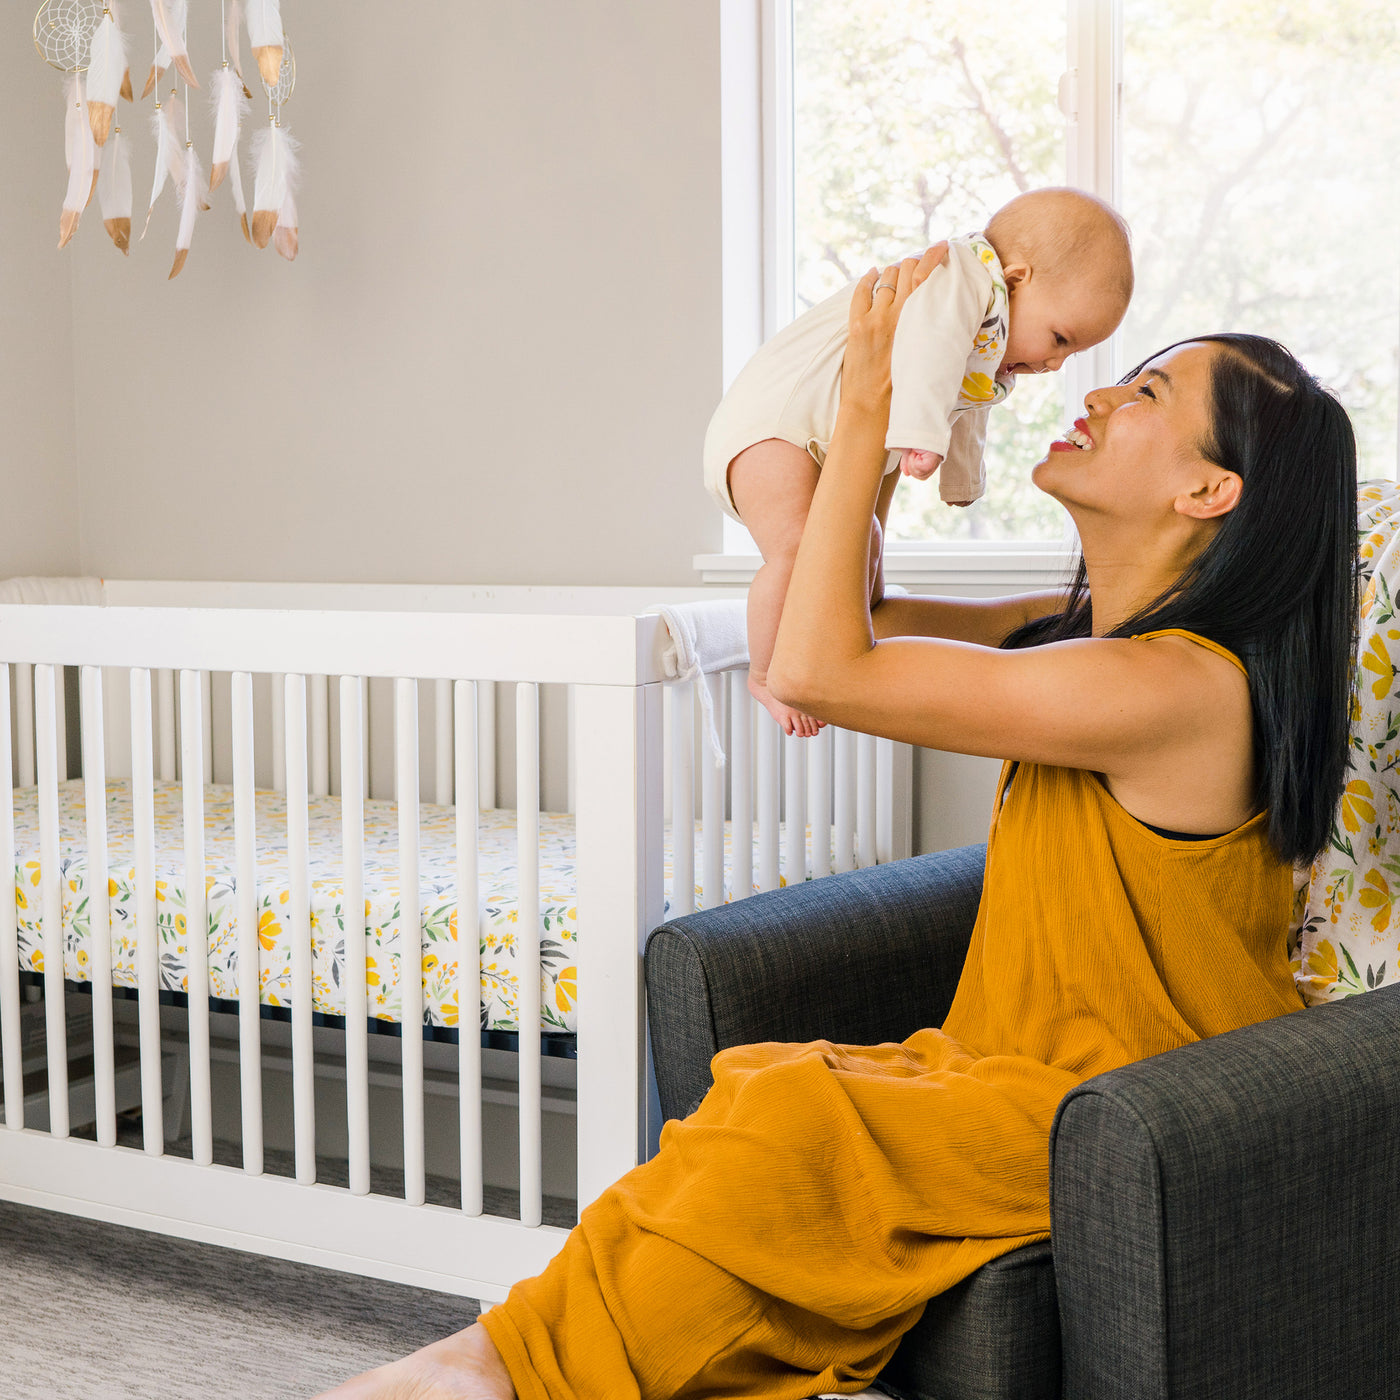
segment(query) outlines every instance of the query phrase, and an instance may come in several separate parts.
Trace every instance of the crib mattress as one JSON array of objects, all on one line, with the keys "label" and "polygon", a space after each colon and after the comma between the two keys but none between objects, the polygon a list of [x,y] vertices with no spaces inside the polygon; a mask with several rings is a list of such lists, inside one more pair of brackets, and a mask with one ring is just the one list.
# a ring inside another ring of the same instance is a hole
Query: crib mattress
[{"label": "crib mattress", "polygon": [[[480,1028],[519,1030],[517,847],[514,811],[496,810],[479,814]],[[420,870],[424,1022],[454,1028],[460,1020],[457,991],[456,809],[425,804],[420,810]],[[577,920],[574,817],[565,814],[540,815],[541,1030],[573,1032],[577,1027]],[[368,1008],[372,1017],[401,1020],[397,808],[392,802],[365,801],[364,884]],[[311,797],[309,805],[313,1006],[322,1013],[344,1015],[345,925],[340,877],[340,803],[336,797]],[[259,997],[268,1006],[287,1006],[291,998],[291,948],[285,797],[277,792],[257,792]],[[210,995],[236,999],[240,991],[232,787],[205,787],[205,848]],[[182,787],[172,781],[155,783],[156,899],[161,987],[188,990]],[[135,876],[131,789],[126,782],[111,782],[106,789],[112,980],[114,985],[136,987]],[[59,784],[65,977],[88,981],[92,967],[83,783],[79,780]],[[14,792],[17,926],[21,968],[43,973],[40,847],[36,789]],[[666,883],[670,889],[670,841],[666,841]]]}]

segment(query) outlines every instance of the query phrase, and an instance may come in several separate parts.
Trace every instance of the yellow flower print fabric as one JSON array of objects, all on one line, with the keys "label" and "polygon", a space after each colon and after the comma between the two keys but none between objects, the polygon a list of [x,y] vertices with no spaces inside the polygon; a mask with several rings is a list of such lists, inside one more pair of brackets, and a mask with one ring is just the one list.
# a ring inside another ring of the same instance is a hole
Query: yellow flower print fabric
[{"label": "yellow flower print fabric", "polygon": [[1400,623],[1395,595],[1400,582],[1400,487],[1391,482],[1366,482],[1358,493],[1358,548],[1363,590],[1351,704],[1351,727],[1347,782],[1337,809],[1328,848],[1311,868],[1296,874],[1293,965],[1299,987],[1309,1004],[1335,1000],[1396,980],[1400,952],[1400,710]]},{"label": "yellow flower print fabric", "polygon": [[[480,1028],[518,1031],[518,862],[514,811],[482,811],[479,821],[479,884]],[[578,994],[576,841],[573,816],[542,812],[539,822],[540,878],[541,1030],[575,1032]],[[425,805],[420,808],[420,896],[425,1025],[458,1026],[455,808]],[[401,1018],[397,807],[391,802],[365,802],[364,882],[367,991],[370,1016],[394,1022]],[[323,1014],[343,1015],[346,924],[341,877],[340,803],[336,797],[311,797],[309,807],[313,1007]],[[291,926],[284,794],[257,792],[259,999],[268,1006],[288,1006],[291,994]],[[205,842],[210,994],[218,998],[237,998],[240,987],[232,788],[217,785],[205,787]],[[159,781],[155,784],[156,902],[161,987],[187,991],[188,948],[181,786]],[[74,780],[58,785],[65,977],[90,981],[91,939],[83,784]],[[131,790],[126,782],[108,784],[108,888],[112,929],[112,982],[119,986],[136,987],[135,878]],[[15,894],[20,968],[43,973],[42,880],[36,789],[15,791]],[[672,888],[669,832],[665,860],[665,889]],[[726,826],[726,852],[733,843]]]},{"label": "yellow flower print fabric", "polygon": [[981,368],[965,373],[954,412],[989,407],[1004,400],[1014,386],[1014,376],[997,374],[1005,354],[1009,325],[1009,300],[1004,276],[996,253],[979,233],[963,239],[990,273],[991,289],[984,318],[977,332],[969,359],[979,361]]}]

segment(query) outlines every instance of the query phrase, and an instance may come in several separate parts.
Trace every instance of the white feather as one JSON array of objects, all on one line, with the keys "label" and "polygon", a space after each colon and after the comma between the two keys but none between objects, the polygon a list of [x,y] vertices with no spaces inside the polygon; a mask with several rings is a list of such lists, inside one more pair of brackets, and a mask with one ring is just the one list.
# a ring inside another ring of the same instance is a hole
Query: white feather
[{"label": "white feather", "polygon": [[178,99],[172,96],[167,103],[152,112],[152,124],[156,145],[156,157],[151,198],[141,237],[145,236],[154,206],[165,186],[168,176],[179,187],[183,179],[184,167],[181,157],[181,145],[174,121],[179,106]]},{"label": "white feather", "polygon": [[198,86],[188,60],[186,42],[187,8],[188,0],[150,0],[157,32],[168,54],[169,59],[180,72],[183,79],[191,86]]},{"label": "white feather", "polygon": [[81,214],[91,195],[92,174],[95,167],[95,147],[88,122],[81,74],[73,75],[68,84],[70,106],[78,112],[73,139],[73,147],[69,165],[69,179],[63,207],[67,211]]},{"label": "white feather", "polygon": [[225,15],[225,40],[229,61],[239,80],[243,83],[243,75],[241,63],[241,23],[242,13],[241,0],[227,0]]},{"label": "white feather", "polygon": [[229,164],[238,141],[242,119],[248,110],[248,100],[244,97],[242,81],[231,67],[217,69],[211,84],[211,104],[215,121],[212,161],[216,178],[223,178],[217,167]]},{"label": "white feather", "polygon": [[191,245],[195,220],[201,206],[202,179],[198,157],[194,147],[191,143],[186,150],[184,158],[183,178],[181,184],[181,212],[176,243],[177,251],[188,250]]},{"label": "white feather", "polygon": [[90,103],[102,103],[114,108],[117,104],[123,77],[127,67],[126,41],[118,25],[114,14],[109,14],[96,25],[91,40],[87,78],[87,98]]},{"label": "white feather", "polygon": [[128,143],[124,140],[121,130],[117,128],[103,152],[98,184],[98,198],[104,220],[119,218],[130,218],[133,204],[132,183]]},{"label": "white feather", "polygon": [[246,206],[238,151],[236,145],[231,154],[229,165],[229,178],[236,211],[241,216],[246,216]]},{"label": "white feather", "polygon": [[78,109],[78,118],[72,130],[69,174],[60,222],[60,236],[59,247],[65,246],[76,230],[79,218],[91,197],[97,150],[89,124],[81,75],[75,74],[69,81],[67,88],[69,105]]},{"label": "white feather", "polygon": [[254,49],[264,47],[283,47],[284,36],[280,11],[280,0],[248,0],[247,13],[247,22],[250,44]]},{"label": "white feather", "polygon": [[252,153],[255,169],[254,211],[279,213],[288,196],[295,193],[299,172],[299,144],[285,128],[269,124],[258,131],[253,140]]},{"label": "white feather", "polygon": [[65,80],[65,167],[71,171],[75,152],[78,148],[77,140],[80,124],[85,124],[86,116],[78,86],[81,80],[75,76]]}]

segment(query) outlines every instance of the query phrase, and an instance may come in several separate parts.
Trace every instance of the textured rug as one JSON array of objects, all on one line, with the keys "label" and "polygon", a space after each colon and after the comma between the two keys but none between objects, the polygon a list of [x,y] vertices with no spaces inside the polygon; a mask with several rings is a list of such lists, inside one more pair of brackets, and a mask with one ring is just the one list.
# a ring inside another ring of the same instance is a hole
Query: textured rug
[{"label": "textured rug", "polygon": [[[0,1296],[5,1328],[0,1340],[0,1394],[7,1400],[301,1400],[346,1377],[407,1353],[470,1323],[480,1306],[470,1300],[0,1202]],[[515,1193],[490,1191],[486,1208],[493,1214],[518,1215]],[[455,1204],[457,1182],[429,1177],[428,1200]],[[547,1199],[546,1222],[572,1225],[573,1202]],[[401,1174],[375,1170],[372,1189],[389,1195],[402,1189]],[[343,1183],[344,1164],[318,1159],[319,1179]],[[291,1176],[291,1154],[268,1152],[267,1170]],[[237,1165],[236,1149],[219,1144],[216,1159]],[[171,1145],[175,1155],[188,1155],[187,1141]]]}]

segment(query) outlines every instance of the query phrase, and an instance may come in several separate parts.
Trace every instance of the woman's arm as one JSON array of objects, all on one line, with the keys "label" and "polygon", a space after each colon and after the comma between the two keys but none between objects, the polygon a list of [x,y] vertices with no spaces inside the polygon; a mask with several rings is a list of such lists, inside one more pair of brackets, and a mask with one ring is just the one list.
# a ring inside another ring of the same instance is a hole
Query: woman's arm
[{"label": "woman's arm", "polygon": [[[1210,764],[1237,766],[1240,720],[1248,734],[1248,685],[1231,664],[1177,637],[1142,643],[1119,639],[1088,639],[1011,652],[965,641],[903,636],[877,639],[866,592],[867,523],[880,485],[889,398],[890,349],[898,309],[914,285],[917,264],[910,258],[899,267],[897,293],[874,292],[878,274],[867,274],[854,294],[840,411],[797,556],[770,673],[770,685],[784,700],[823,720],[920,745],[967,753],[1089,768],[1133,786],[1162,768],[1164,756],[1185,773]],[[979,609],[915,604],[904,620],[937,620],[941,630],[967,634],[961,624]],[[989,643],[1001,637],[1021,605],[1004,600],[986,609]],[[893,269],[878,275],[881,282],[894,281]]]},{"label": "woman's arm", "polygon": [[885,597],[871,612],[875,639],[901,637],[935,637],[997,647],[1017,628],[1032,620],[1062,610],[1065,594],[1063,589],[984,599],[932,596],[905,596]]}]

